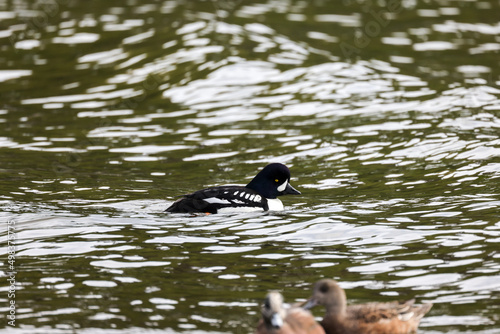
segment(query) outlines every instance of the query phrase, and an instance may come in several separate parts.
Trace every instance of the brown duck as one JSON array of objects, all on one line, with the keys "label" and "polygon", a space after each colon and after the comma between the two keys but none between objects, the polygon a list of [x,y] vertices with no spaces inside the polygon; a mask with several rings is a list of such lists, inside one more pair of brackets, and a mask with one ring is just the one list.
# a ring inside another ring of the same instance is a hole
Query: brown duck
[{"label": "brown duck", "polygon": [[282,296],[279,292],[273,291],[267,295],[261,310],[262,314],[262,317],[258,324],[255,334],[326,334],[320,324],[318,324],[310,312],[299,307],[284,305]]},{"label": "brown duck", "polygon": [[307,309],[318,305],[322,305],[326,308],[326,312],[321,324],[327,334],[400,334],[415,333],[422,318],[431,308],[433,304],[413,305],[414,299],[403,302],[371,303],[347,306],[345,291],[333,279],[322,279],[315,284],[313,290],[313,294],[304,307]]}]

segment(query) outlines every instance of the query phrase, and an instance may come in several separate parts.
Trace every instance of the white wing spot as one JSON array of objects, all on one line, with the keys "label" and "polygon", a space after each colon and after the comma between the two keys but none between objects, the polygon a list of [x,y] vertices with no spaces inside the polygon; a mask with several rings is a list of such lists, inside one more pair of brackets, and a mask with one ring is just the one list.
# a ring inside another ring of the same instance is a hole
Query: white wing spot
[{"label": "white wing spot", "polygon": [[211,204],[231,204],[231,202],[227,200],[218,198],[216,197],[211,197],[207,198],[204,198],[203,201],[204,201]]},{"label": "white wing spot", "polygon": [[253,193],[249,198],[250,201],[254,201],[255,196]]},{"label": "white wing spot", "polygon": [[256,195],[254,199],[255,202],[261,202],[262,198],[260,195]]},{"label": "white wing spot", "polygon": [[237,196],[239,192],[240,191],[235,191],[233,194],[233,196]]},{"label": "white wing spot", "polygon": [[249,193],[248,192],[245,196],[245,199],[249,199],[249,198],[251,194]]}]

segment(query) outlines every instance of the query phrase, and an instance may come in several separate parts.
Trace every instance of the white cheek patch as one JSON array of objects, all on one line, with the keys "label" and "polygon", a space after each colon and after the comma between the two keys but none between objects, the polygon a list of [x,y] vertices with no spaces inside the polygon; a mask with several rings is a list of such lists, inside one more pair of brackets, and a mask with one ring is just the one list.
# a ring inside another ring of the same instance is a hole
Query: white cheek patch
[{"label": "white cheek patch", "polygon": [[287,179],[284,183],[279,186],[278,186],[277,190],[280,192],[283,192],[286,188],[288,183]]}]

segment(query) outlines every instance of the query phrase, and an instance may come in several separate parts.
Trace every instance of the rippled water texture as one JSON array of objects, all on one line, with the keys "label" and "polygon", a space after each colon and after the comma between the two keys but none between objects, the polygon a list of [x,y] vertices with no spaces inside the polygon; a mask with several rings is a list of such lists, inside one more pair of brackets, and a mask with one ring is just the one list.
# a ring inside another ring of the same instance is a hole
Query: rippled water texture
[{"label": "rippled water texture", "polygon": [[[306,300],[315,281],[326,276],[337,279],[353,303],[410,299],[435,304],[421,324],[421,333],[499,333],[500,317],[500,185],[500,30],[498,1],[277,1],[152,1],[0,0],[0,196],[1,246],[0,325],[13,333],[252,333],[259,318],[259,305],[269,289],[280,289],[288,302]],[[286,212],[202,216],[168,215],[162,211],[179,195],[211,185],[245,184],[268,162],[285,162],[292,170],[292,183],[303,195],[282,197]],[[8,236],[15,236],[15,297],[9,297]],[[7,324],[10,301],[16,301],[15,328]]]}]

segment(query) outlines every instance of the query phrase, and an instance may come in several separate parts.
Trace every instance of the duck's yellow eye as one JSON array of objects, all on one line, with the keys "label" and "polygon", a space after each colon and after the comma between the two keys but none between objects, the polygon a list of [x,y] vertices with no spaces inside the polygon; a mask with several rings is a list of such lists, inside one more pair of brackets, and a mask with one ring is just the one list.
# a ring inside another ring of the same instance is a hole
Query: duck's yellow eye
[{"label": "duck's yellow eye", "polygon": [[275,179],[275,182],[278,183],[279,181],[279,179]]}]

